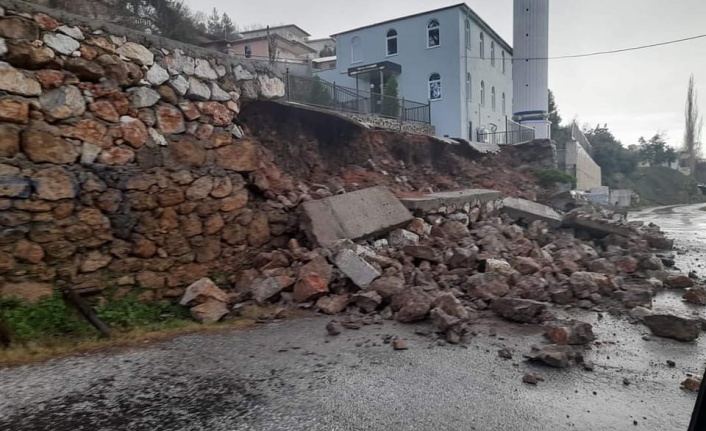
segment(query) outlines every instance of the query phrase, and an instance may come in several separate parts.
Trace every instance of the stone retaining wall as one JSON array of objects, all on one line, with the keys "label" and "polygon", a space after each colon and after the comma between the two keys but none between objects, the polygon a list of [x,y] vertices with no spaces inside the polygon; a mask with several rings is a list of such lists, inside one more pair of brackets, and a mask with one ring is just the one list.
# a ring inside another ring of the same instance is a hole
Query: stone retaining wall
[{"label": "stone retaining wall", "polygon": [[103,288],[112,284],[143,287],[147,298],[179,296],[183,287],[210,272],[226,269],[235,270],[262,249],[287,242],[297,220],[288,213],[295,205],[281,194],[286,180],[273,164],[273,156],[239,126],[238,115],[242,99],[282,97],[284,89],[282,81],[268,72],[220,54],[17,1],[0,0],[0,262],[0,292],[16,292],[17,283],[33,280],[51,283],[60,278],[70,278],[74,286]]}]

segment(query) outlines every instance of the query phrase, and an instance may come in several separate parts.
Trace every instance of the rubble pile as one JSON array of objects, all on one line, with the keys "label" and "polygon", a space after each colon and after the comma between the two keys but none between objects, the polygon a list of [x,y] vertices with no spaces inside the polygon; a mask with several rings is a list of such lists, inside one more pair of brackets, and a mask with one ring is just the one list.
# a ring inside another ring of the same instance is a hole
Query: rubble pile
[{"label": "rubble pile", "polygon": [[[610,214],[582,214],[577,220],[589,220],[604,230],[586,238],[584,227],[550,229],[544,221],[536,220],[528,224],[509,218],[499,206],[481,214],[469,207],[413,218],[405,226],[357,240],[340,239],[324,247],[305,248],[302,241],[292,239],[287,247],[257,255],[253,268],[239,273],[235,282],[238,301],[303,307],[333,316],[346,311],[355,319],[395,320],[405,323],[429,320],[448,343],[460,343],[471,333],[470,325],[483,314],[494,314],[511,322],[548,324],[546,336],[552,344],[539,347],[527,357],[562,368],[572,362],[583,363],[579,348],[595,340],[590,324],[573,321],[558,321],[550,310],[552,305],[623,312],[635,308],[650,309],[652,297],[666,284],[682,279],[667,272],[662,259],[653,253],[654,244],[671,245],[657,227],[624,222]],[[668,321],[664,336],[686,340],[693,336],[693,324]],[[335,204],[320,202],[325,205],[335,212]],[[662,324],[659,318],[650,317],[658,325]],[[352,218],[356,219],[354,208],[350,208]],[[389,221],[399,227],[398,219]],[[682,327],[688,334],[678,333]]]}]

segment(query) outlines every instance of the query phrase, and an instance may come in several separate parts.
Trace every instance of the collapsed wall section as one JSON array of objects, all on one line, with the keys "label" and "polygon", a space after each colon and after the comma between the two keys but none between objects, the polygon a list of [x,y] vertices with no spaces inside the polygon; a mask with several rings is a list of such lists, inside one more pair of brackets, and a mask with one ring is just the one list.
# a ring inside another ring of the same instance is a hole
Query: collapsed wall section
[{"label": "collapsed wall section", "polygon": [[137,286],[146,289],[145,298],[177,297],[185,286],[215,270],[234,270],[261,249],[286,243],[297,219],[289,213],[294,204],[269,200],[284,182],[270,152],[246,137],[238,118],[242,100],[283,96],[284,84],[269,72],[212,52],[17,1],[1,0],[0,5],[0,259],[0,294],[17,291],[18,284],[31,291],[31,282],[51,284],[60,279],[70,279],[74,288],[104,288],[108,285]]}]

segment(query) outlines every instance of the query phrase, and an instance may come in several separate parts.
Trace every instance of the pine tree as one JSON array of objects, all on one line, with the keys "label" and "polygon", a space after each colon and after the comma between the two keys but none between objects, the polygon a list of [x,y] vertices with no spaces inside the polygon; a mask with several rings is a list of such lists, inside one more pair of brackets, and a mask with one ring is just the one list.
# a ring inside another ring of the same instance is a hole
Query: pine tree
[{"label": "pine tree", "polygon": [[235,34],[235,26],[233,22],[229,16],[224,12],[222,15],[220,23],[223,33],[224,39],[229,40],[233,39]]},{"label": "pine tree", "polygon": [[217,9],[216,10],[215,6],[211,14],[208,18],[207,25],[208,32],[210,36],[217,37],[222,37],[223,33],[222,28],[220,16]]}]

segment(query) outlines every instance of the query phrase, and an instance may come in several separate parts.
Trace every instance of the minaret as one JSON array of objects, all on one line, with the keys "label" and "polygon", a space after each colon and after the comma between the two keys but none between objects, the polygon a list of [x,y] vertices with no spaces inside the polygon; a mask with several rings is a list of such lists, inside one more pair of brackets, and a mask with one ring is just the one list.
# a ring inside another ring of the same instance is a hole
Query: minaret
[{"label": "minaret", "polygon": [[550,139],[550,123],[548,119],[548,68],[549,0],[514,0],[513,88],[513,106],[514,120],[535,130],[535,139]]}]

